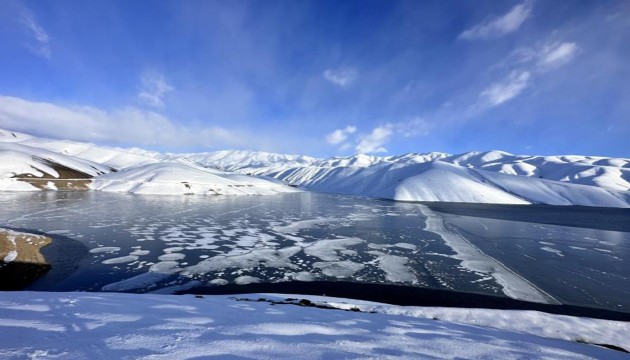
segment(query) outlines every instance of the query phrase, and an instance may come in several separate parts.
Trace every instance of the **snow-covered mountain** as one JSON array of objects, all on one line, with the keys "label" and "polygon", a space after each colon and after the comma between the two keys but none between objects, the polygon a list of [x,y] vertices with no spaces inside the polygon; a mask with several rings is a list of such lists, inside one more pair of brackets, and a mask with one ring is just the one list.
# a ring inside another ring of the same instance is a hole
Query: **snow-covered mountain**
[{"label": "snow-covered mountain", "polygon": [[0,129],[0,143],[9,143],[18,144],[34,148],[41,149],[90,161],[110,167],[118,170],[133,166],[154,163],[158,162],[161,154],[140,149],[127,149],[99,146],[94,144],[62,140],[57,140],[40,138],[29,135],[7,130]]},{"label": "snow-covered mountain", "polygon": [[237,171],[243,169],[263,169],[267,172],[272,166],[291,167],[304,166],[316,163],[318,159],[312,157],[297,155],[288,155],[264,152],[246,151],[227,151],[221,151],[206,153],[170,154],[165,155],[162,159],[176,159],[185,158],[195,162],[203,166],[217,168],[229,171]]},{"label": "snow-covered mountain", "polygon": [[439,152],[421,154],[415,153],[383,157],[360,154],[352,156],[321,159],[306,156],[247,151],[221,151],[205,153],[165,154],[138,149],[111,148],[76,142],[44,139],[0,129],[0,188],[6,190],[19,190],[29,184],[19,184],[14,176],[29,173],[36,178],[50,161],[97,177],[90,186],[98,190],[142,193],[197,194],[263,193],[292,190],[268,180],[273,178],[287,184],[314,191],[371,196],[403,201],[436,201],[485,203],[575,205],[617,207],[630,207],[630,159],[586,156],[541,156],[515,155],[500,151],[474,152],[453,155]]},{"label": "snow-covered mountain", "polygon": [[92,189],[103,191],[142,194],[162,194],[167,195],[171,194],[244,195],[268,195],[285,192],[292,192],[299,191],[278,181],[235,173],[230,173],[203,167],[193,164],[181,162],[160,162],[146,165],[140,165],[97,177],[93,180]]},{"label": "snow-covered mountain", "polygon": [[87,189],[86,179],[110,172],[111,168],[105,165],[82,158],[75,157],[63,154],[57,151],[26,145],[36,139],[27,135],[0,130],[0,190],[25,191],[44,189]]},{"label": "snow-covered mountain", "polygon": [[299,191],[276,180],[221,171],[199,166],[181,156],[170,160],[164,155],[139,149],[125,149],[102,147],[91,144],[56,140],[42,139],[15,132],[0,130],[0,190],[19,191],[52,190],[85,190],[90,189],[102,191],[150,194],[258,195],[266,195],[284,192],[292,192]]},{"label": "snow-covered mountain", "polygon": [[[520,204],[540,203],[544,204],[625,207],[630,206],[630,159],[581,156],[538,156],[514,155],[500,151],[476,152],[454,155],[439,152],[382,157],[359,154],[354,156],[319,159],[255,152],[224,151],[215,153],[179,155],[195,161],[205,166],[221,168],[244,173],[269,176],[306,189],[324,192],[364,195],[404,201],[436,201]],[[178,155],[169,155],[175,159]]]}]

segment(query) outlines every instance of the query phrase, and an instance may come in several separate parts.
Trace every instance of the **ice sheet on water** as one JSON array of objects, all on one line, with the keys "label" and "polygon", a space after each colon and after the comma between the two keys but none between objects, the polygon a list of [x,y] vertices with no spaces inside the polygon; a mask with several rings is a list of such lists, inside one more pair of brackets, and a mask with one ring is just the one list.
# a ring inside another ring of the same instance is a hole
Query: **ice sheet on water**
[{"label": "ice sheet on water", "polygon": [[89,250],[89,252],[93,254],[104,253],[111,253],[119,251],[120,251],[121,248],[119,247],[108,246],[110,247],[99,247]]},{"label": "ice sheet on water", "polygon": [[446,230],[442,218],[427,207],[423,205],[418,205],[416,209],[426,217],[425,226],[425,230],[438,235],[456,254],[451,257],[461,260],[461,266],[470,271],[491,276],[500,284],[505,295],[516,299],[546,303],[559,303],[557,300],[511,270],[506,267],[500,262],[482,252],[476,247],[460,235]]},{"label": "ice sheet on water", "polygon": [[186,255],[181,253],[168,253],[158,257],[158,260],[163,261],[175,261],[184,259]]},{"label": "ice sheet on water", "polygon": [[384,272],[387,280],[393,282],[415,282],[417,279],[412,270],[408,267],[409,259],[405,257],[387,254],[377,251],[370,251],[369,253],[376,256],[376,260],[380,269]]},{"label": "ice sheet on water", "polygon": [[109,291],[120,292],[133,290],[144,289],[149,287],[161,281],[170,276],[170,274],[161,273],[155,272],[147,272],[118,282],[116,282],[106,285],[101,288],[104,291]]},{"label": "ice sheet on water", "polygon": [[147,255],[151,252],[148,250],[137,249],[133,251],[128,255],[143,256]]},{"label": "ice sheet on water", "polygon": [[317,262],[313,263],[313,267],[321,270],[324,275],[331,277],[342,278],[346,278],[351,276],[365,267],[365,265],[351,261],[345,260],[346,261],[326,262]]},{"label": "ice sheet on water", "polygon": [[393,244],[397,247],[410,250],[416,250],[417,248],[417,246],[412,244],[406,243],[395,243],[397,244]]},{"label": "ice sheet on water", "polygon": [[342,238],[340,239],[327,239],[314,242],[308,245],[304,248],[304,252],[308,255],[318,258],[325,261],[336,261],[340,259],[339,252],[346,250],[350,246],[360,244],[366,241],[358,238]]},{"label": "ice sheet on water", "polygon": [[323,225],[331,223],[336,223],[340,221],[339,219],[326,217],[320,217],[315,219],[295,221],[283,226],[275,226],[272,228],[275,232],[291,234],[297,234],[300,230],[309,229],[319,225]]},{"label": "ice sheet on water", "polygon": [[280,249],[253,249],[246,253],[232,256],[219,255],[203,260],[197,264],[186,268],[185,271],[194,274],[203,274],[231,268],[237,268],[242,269],[255,268],[263,265],[267,267],[278,268],[288,268],[292,269],[297,267],[289,259],[303,249],[299,245]]},{"label": "ice sheet on water", "polygon": [[261,281],[261,279],[257,277],[250,276],[244,275],[246,276],[241,276],[236,278],[234,281],[235,283],[239,285],[243,285],[253,283],[260,283]]},{"label": "ice sheet on water", "polygon": [[113,258],[102,261],[103,264],[116,264],[129,263],[138,260],[138,256],[130,255],[126,256],[125,256]]}]

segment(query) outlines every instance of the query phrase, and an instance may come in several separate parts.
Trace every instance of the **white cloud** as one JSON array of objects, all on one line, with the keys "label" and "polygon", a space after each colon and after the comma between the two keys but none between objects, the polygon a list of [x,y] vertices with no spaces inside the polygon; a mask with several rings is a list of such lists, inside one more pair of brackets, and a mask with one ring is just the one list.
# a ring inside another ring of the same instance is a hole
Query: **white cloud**
[{"label": "white cloud", "polygon": [[543,75],[548,71],[553,70],[570,62],[580,51],[579,46],[574,42],[552,42],[548,41],[529,48],[519,48],[511,53],[512,63],[508,65],[514,68],[508,76],[502,80],[496,82],[485,88],[480,94],[481,101],[472,106],[478,110],[499,105],[517,96],[530,85],[533,80]]},{"label": "white cloud", "polygon": [[508,60],[500,63],[503,66],[510,65],[517,66],[527,66],[532,72],[550,70],[566,64],[581,52],[580,46],[575,42],[569,42],[549,41],[549,40],[530,47],[520,47],[513,51],[508,56]]},{"label": "white cloud", "polygon": [[138,98],[147,105],[155,107],[164,107],[163,99],[166,94],[174,89],[166,80],[164,75],[154,70],[150,70],[143,73],[140,78],[140,90],[138,94]]},{"label": "white cloud", "polygon": [[326,136],[326,140],[329,144],[334,145],[339,144],[343,142],[347,139],[348,135],[352,134],[356,132],[357,128],[353,126],[346,126],[346,127],[342,129],[338,129],[332,132]]},{"label": "white cloud", "polygon": [[499,105],[519,95],[529,84],[531,76],[530,72],[526,71],[518,71],[514,70],[506,78],[489,86],[480,93],[480,97],[484,99],[485,103],[491,107]]},{"label": "white cloud", "polygon": [[335,69],[337,70],[329,69],[325,70],[323,73],[324,78],[337,86],[344,87],[348,86],[356,80],[358,73],[355,69],[349,68],[344,68],[340,69]]},{"label": "white cloud", "polygon": [[466,40],[487,39],[495,38],[518,30],[525,21],[530,15],[532,10],[533,2],[529,0],[515,6],[507,13],[501,16],[492,18],[462,32],[458,37]]},{"label": "white cloud", "polygon": [[565,42],[563,43],[555,43],[544,47],[540,55],[538,63],[540,67],[545,68],[552,68],[564,65],[573,59],[578,52],[579,48],[575,42]]},{"label": "white cloud", "polygon": [[51,58],[51,53],[50,38],[48,34],[44,29],[37,21],[32,11],[22,4],[21,4],[20,8],[19,21],[28,31],[33,37],[36,43],[27,45],[34,54],[46,58]]},{"label": "white cloud", "polygon": [[393,124],[386,124],[381,126],[374,128],[371,133],[361,136],[359,142],[356,147],[357,152],[367,154],[372,153],[387,152],[387,149],[383,145],[387,143],[390,139],[393,133]]},{"label": "white cloud", "polygon": [[577,43],[573,42],[558,42],[546,41],[531,47],[519,48],[510,54],[511,61],[501,65],[514,68],[507,77],[488,86],[480,92],[479,99],[470,109],[475,113],[504,103],[514,98],[523,92],[534,80],[543,76],[549,71],[551,71],[570,62],[581,50]]},{"label": "white cloud", "polygon": [[86,141],[115,143],[127,145],[177,147],[188,147],[247,146],[251,144],[246,136],[220,127],[185,127],[174,124],[171,120],[160,114],[135,108],[125,108],[111,111],[107,111],[88,106],[64,106],[43,102],[34,102],[14,97],[0,96],[0,127],[57,138]]}]

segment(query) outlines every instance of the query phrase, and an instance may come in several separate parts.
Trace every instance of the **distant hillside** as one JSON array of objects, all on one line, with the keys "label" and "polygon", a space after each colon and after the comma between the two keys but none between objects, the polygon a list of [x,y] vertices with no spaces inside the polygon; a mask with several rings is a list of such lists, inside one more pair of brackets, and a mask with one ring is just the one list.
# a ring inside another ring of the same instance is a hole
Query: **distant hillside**
[{"label": "distant hillside", "polygon": [[[360,154],[352,156],[321,159],[306,156],[247,151],[221,151],[205,153],[165,154],[137,149],[111,148],[76,142],[44,139],[0,129],[0,190],[26,190],[51,187],[45,180],[55,177],[61,171],[81,179],[80,172],[89,178],[96,177],[90,186],[97,190],[141,193],[170,194],[197,194],[270,193],[292,191],[286,187],[268,180],[268,177],[302,189],[324,192],[363,195],[405,201],[435,201],[483,203],[577,205],[611,207],[630,207],[630,159],[572,155],[552,156],[513,155],[502,151],[470,152],[456,155],[438,152],[420,154],[416,153],[382,157]],[[36,179],[26,183],[15,178],[26,176]],[[252,176],[237,176],[234,172]]]}]

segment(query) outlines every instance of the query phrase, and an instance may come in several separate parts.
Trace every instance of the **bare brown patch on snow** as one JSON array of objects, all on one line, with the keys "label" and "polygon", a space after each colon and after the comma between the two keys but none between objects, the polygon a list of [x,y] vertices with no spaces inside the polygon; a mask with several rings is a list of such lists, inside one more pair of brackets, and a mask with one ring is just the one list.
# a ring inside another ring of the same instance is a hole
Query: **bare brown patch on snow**
[{"label": "bare brown patch on snow", "polygon": [[45,246],[49,245],[53,240],[49,237],[45,236],[19,232],[0,228],[0,290],[18,290],[23,288],[45,274],[50,270],[50,266],[40,251]]},{"label": "bare brown patch on snow", "polygon": [[59,173],[59,177],[58,178],[46,173],[40,177],[35,176],[31,174],[19,174],[12,177],[18,180],[26,182],[41,190],[48,191],[52,190],[71,191],[81,190],[82,191],[89,190],[89,186],[92,176],[83,172],[43,159],[39,159],[37,160],[49,166]]}]

